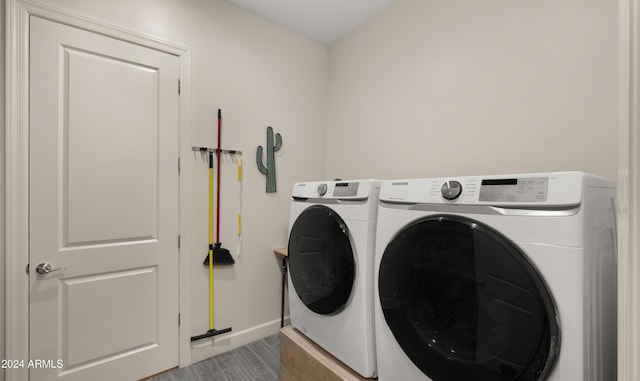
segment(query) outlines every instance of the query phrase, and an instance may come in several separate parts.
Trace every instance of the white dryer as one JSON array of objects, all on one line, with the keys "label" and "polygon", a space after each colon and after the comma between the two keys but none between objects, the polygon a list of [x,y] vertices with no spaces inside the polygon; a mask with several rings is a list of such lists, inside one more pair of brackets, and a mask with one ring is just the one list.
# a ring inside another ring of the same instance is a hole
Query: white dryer
[{"label": "white dryer", "polygon": [[376,247],[376,335],[379,381],[498,381],[515,380],[538,381],[616,381],[616,290],[615,185],[608,180],[577,172],[550,173],[384,181],[381,186]]},{"label": "white dryer", "polygon": [[374,283],[373,275],[376,220],[380,182],[374,180],[295,183],[293,188],[290,217],[288,252],[290,317],[292,325],[345,364],[365,377],[375,377],[376,371],[373,313]]}]

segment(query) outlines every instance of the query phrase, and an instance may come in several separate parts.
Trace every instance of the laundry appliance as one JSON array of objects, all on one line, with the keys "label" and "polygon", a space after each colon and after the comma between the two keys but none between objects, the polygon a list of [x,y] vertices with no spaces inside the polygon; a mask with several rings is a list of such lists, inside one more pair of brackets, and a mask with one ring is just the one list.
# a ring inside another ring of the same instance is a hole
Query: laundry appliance
[{"label": "laundry appliance", "polygon": [[296,183],[293,188],[291,205],[288,249],[290,318],[293,326],[352,369],[366,377],[374,377],[376,373],[373,307],[374,291],[373,286],[374,246],[380,182],[376,180],[358,180],[354,181],[331,181]]},{"label": "laundry appliance", "polygon": [[381,186],[376,242],[375,319],[379,381],[498,381],[515,380],[538,381],[616,381],[616,273],[615,184],[608,180],[579,172],[548,173],[384,181]]}]

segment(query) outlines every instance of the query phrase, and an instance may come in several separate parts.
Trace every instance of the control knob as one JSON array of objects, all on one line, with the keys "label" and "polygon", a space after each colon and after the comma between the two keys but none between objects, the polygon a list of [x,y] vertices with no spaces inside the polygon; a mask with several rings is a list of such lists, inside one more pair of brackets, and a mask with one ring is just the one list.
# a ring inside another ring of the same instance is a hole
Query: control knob
[{"label": "control knob", "polygon": [[327,184],[323,183],[319,185],[318,184],[317,191],[320,196],[324,196],[326,194],[327,190],[328,189]]},{"label": "control knob", "polygon": [[453,181],[447,181],[442,185],[441,190],[442,197],[448,200],[453,200],[459,197],[462,192],[462,186],[460,182],[451,180]]}]

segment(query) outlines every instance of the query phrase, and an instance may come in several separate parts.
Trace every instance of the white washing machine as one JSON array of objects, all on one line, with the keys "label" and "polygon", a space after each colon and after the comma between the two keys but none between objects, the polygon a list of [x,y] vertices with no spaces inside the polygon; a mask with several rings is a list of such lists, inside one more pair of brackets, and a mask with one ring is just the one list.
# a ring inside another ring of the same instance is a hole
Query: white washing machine
[{"label": "white washing machine", "polygon": [[498,381],[515,380],[538,381],[616,381],[616,324],[617,272],[615,218],[615,185],[608,180],[577,172],[550,173],[384,181],[381,186],[376,247],[376,335],[379,381]]},{"label": "white washing machine", "polygon": [[376,220],[380,182],[374,180],[295,183],[293,188],[291,205],[288,249],[290,318],[292,325],[345,364],[365,377],[374,377],[376,373],[373,309],[374,290],[373,283],[374,252]]}]

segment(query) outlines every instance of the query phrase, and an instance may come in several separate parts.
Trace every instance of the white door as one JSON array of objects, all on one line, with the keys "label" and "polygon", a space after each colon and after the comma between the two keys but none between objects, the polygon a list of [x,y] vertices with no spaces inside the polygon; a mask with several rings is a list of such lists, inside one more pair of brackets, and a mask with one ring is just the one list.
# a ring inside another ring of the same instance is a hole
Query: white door
[{"label": "white door", "polygon": [[[153,49],[31,16],[30,23],[30,176],[29,249],[30,365],[30,380],[135,380],[178,365],[178,157],[179,107],[178,90],[179,58]],[[49,263],[51,272],[39,275],[37,266]]]}]

